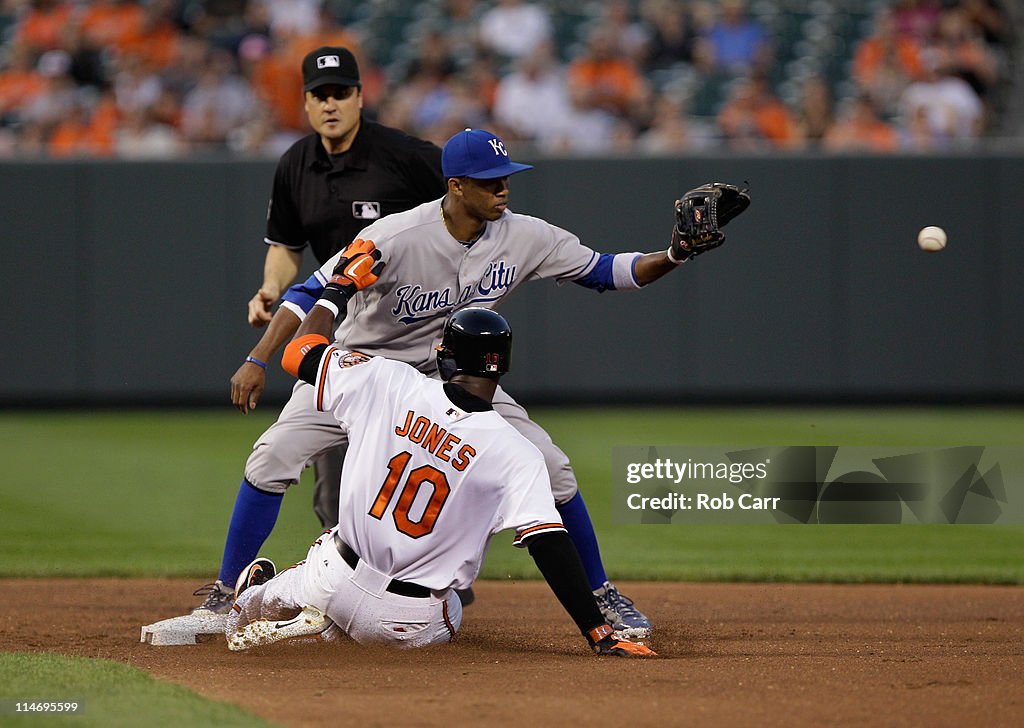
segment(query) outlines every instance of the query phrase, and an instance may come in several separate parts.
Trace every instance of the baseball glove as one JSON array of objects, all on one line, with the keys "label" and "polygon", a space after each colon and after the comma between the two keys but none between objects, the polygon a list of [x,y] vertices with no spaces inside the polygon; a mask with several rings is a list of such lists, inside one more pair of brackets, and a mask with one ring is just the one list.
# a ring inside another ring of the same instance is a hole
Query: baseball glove
[{"label": "baseball glove", "polygon": [[676,223],[673,229],[668,256],[672,262],[679,264],[721,245],[725,239],[725,233],[720,229],[748,208],[751,200],[748,188],[741,188],[735,185],[717,182],[712,182],[688,191],[675,204]]}]

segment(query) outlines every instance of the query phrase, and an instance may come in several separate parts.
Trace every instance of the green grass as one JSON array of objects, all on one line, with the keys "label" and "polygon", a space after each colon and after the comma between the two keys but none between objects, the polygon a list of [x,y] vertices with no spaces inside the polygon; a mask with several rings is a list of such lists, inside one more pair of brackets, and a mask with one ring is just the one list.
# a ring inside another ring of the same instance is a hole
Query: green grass
[{"label": "green grass", "polygon": [[[272,725],[232,705],[203,698],[183,687],[159,681],[136,669],[108,660],[68,657],[49,654],[0,653],[0,694],[5,715],[0,721],[4,725],[19,726],[66,725],[111,728],[145,725],[150,728],[206,725],[247,727]],[[14,713],[14,703],[29,701],[78,702],[80,712],[56,716],[48,714]]]},{"label": "green grass", "polygon": [[[612,525],[610,501],[611,449],[620,445],[962,445],[1024,445],[1024,412],[1018,409],[941,409],[691,408],[683,409],[536,410],[533,414],[571,458],[597,530],[609,572],[618,579],[719,580],[953,581],[1024,583],[1024,526],[754,526]],[[0,413],[0,447],[6,474],[0,485],[0,573],[7,576],[177,575],[206,579],[215,576],[234,499],[251,443],[276,415],[268,410],[245,418],[233,412],[146,412]],[[262,552],[283,564],[300,559],[320,528],[311,510],[312,480],[308,472],[286,497],[278,525]],[[497,537],[484,567],[485,578],[534,577],[538,574],[528,555],[510,547],[511,536]],[[1007,482],[1011,498],[1018,497],[1020,483]]]}]

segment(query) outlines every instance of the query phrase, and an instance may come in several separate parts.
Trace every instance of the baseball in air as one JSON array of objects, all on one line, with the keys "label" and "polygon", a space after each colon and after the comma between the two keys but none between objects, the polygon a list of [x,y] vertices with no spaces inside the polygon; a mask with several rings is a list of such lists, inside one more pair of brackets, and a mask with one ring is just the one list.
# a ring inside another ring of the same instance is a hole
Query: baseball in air
[{"label": "baseball in air", "polygon": [[947,239],[946,233],[941,227],[933,226],[926,226],[919,231],[917,240],[920,248],[925,251],[930,252],[937,252],[942,250],[946,247]]}]

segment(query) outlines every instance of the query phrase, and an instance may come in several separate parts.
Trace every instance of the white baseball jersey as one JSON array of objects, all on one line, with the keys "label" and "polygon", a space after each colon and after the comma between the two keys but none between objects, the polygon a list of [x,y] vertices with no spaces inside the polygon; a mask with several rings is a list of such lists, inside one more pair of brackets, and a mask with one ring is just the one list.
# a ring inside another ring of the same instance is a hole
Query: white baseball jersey
[{"label": "white baseball jersey", "polygon": [[[374,241],[386,265],[378,281],[350,299],[347,316],[335,334],[341,347],[405,362],[428,374],[435,374],[434,348],[439,341],[446,316],[468,305],[495,309],[505,297],[525,281],[546,278],[575,282],[598,291],[639,289],[633,268],[640,253],[601,254],[582,244],[577,236],[541,219],[505,210],[498,220],[486,223],[482,236],[469,247],[455,240],[443,224],[440,198],[402,213],[390,215],[365,228],[358,237]],[[336,254],[300,287],[294,287],[285,295],[283,304],[302,319],[321,293],[342,253]]]},{"label": "white baseball jersey", "polygon": [[490,537],[503,530],[515,529],[517,546],[528,536],[564,529],[552,495],[542,453],[494,411],[466,411],[448,399],[442,382],[427,377],[405,364],[328,347],[318,366],[315,403],[319,410],[329,412],[348,430],[350,443],[341,482],[339,536],[370,565],[384,574],[437,591],[468,587],[478,575]]}]

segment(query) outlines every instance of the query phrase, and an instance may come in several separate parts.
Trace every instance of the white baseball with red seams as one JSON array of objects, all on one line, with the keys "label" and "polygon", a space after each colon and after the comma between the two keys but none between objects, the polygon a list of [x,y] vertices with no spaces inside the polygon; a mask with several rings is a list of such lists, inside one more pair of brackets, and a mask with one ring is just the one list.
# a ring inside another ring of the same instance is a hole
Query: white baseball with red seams
[{"label": "white baseball with red seams", "polygon": [[927,252],[937,252],[942,250],[946,247],[947,241],[947,234],[941,227],[935,226],[926,226],[919,231],[918,236],[918,244],[921,249]]}]

